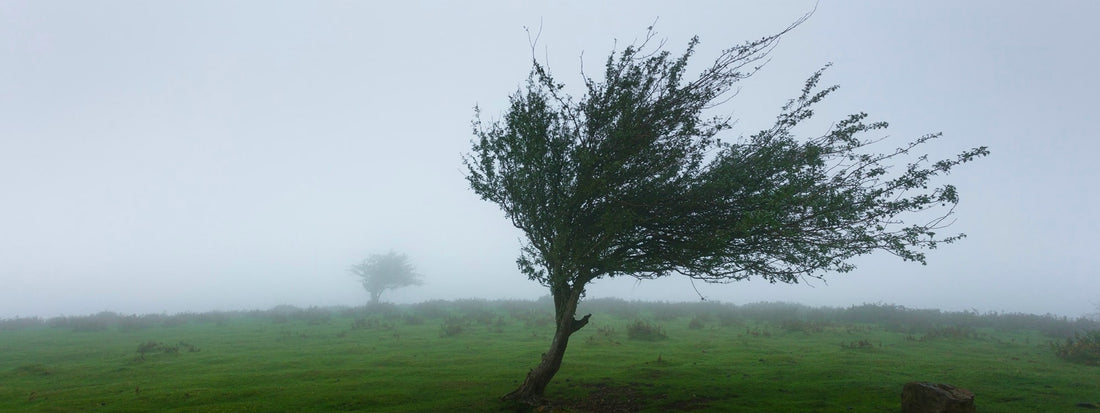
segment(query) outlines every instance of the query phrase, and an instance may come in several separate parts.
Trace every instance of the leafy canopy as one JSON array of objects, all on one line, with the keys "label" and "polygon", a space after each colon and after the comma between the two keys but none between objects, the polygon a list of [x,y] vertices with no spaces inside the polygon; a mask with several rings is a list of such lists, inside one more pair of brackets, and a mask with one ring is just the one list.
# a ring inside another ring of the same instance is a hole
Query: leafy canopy
[{"label": "leafy canopy", "polygon": [[422,285],[423,282],[420,275],[416,273],[405,254],[391,251],[385,254],[373,254],[359,264],[353,265],[350,270],[355,275],[361,278],[362,285],[371,295],[371,302],[378,302],[381,295],[385,290],[415,285]]},{"label": "leafy canopy", "polygon": [[608,56],[601,81],[585,77],[586,94],[575,100],[536,59],[525,86],[512,95],[502,120],[485,122],[476,108],[472,151],[464,158],[469,185],[481,198],[498,204],[513,224],[527,235],[517,264],[528,277],[552,288],[581,287],[595,278],[627,275],[644,280],[678,273],[709,282],[727,282],[758,276],[773,282],[794,282],[833,271],[846,272],[854,268],[848,259],[882,249],[909,261],[925,262],[924,250],[962,238],[963,234],[937,235],[960,199],[954,185],[933,186],[933,178],[949,173],[953,167],[989,153],[985,147],[970,149],[953,158],[931,162],[921,155],[899,170],[890,168],[924,142],[941,137],[937,132],[879,154],[870,149],[881,140],[862,136],[887,128],[886,122],[870,122],[866,113],[849,115],[820,136],[796,137],[794,128],[814,115],[813,107],[838,88],[818,86],[825,67],[810,75],[799,95],[781,108],[773,126],[729,143],[719,137],[733,125],[728,117],[707,117],[704,113],[730,99],[733,84],[752,75],[782,33],[726,50],[693,80],[687,79],[688,62],[699,41],[694,37],[679,56],[650,45],[652,27],[644,42]]}]

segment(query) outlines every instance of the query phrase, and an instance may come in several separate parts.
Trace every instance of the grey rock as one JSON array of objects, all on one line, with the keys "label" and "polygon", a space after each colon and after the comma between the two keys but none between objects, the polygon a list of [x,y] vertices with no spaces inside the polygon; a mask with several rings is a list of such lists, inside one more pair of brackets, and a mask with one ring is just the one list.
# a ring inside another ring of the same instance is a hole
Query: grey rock
[{"label": "grey rock", "polygon": [[974,395],[971,391],[948,384],[924,382],[913,382],[904,384],[902,395],[902,413],[975,413]]}]

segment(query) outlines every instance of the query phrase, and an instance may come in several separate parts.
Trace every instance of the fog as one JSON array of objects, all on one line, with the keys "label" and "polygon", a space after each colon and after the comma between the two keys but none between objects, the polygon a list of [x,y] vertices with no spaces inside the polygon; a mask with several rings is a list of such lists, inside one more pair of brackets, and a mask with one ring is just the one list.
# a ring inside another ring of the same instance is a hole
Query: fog
[{"label": "fog", "polygon": [[[466,182],[460,156],[469,149],[474,104],[489,118],[498,118],[529,71],[532,50],[525,27],[541,33],[534,51],[572,91],[581,85],[581,62],[594,75],[612,48],[640,38],[651,23],[675,53],[695,34],[703,40],[694,61],[701,65],[729,46],[777,32],[816,6],[814,1],[766,2],[440,2],[46,2],[17,0],[0,3],[0,317],[74,315],[98,312],[147,313],[268,308],[280,303],[301,306],[362,305],[369,297],[347,269],[374,252],[404,251],[424,277],[425,285],[386,292],[382,300],[400,303],[459,298],[537,298],[547,291],[514,267],[522,236],[493,204],[477,199]],[[822,127],[859,110],[891,123],[882,151],[938,130],[945,136],[921,148],[935,159],[986,144],[993,155],[962,167],[942,181],[958,185],[962,200],[950,230],[969,234],[963,241],[930,252],[926,267],[881,254],[859,258],[857,271],[806,284],[774,286],[760,280],[713,286],[678,277],[638,283],[630,279],[599,280],[589,287],[588,296],[640,300],[749,302],[783,301],[830,306],[885,302],[918,308],[1081,315],[1098,311],[1100,220],[1091,210],[1098,202],[1100,131],[1096,118],[1100,56],[1097,2],[844,2],[821,2],[813,16],[781,41],[768,63],[723,109],[739,121],[729,139],[765,128],[813,71],[832,61],[823,82],[842,86],[817,112]]]}]

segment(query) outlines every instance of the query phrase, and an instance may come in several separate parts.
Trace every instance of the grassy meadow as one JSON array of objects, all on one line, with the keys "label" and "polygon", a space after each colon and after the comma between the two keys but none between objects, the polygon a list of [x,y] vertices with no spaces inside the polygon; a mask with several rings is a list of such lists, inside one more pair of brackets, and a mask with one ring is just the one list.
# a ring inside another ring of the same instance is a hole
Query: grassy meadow
[{"label": "grassy meadow", "polygon": [[[130,316],[108,313],[82,317],[0,320],[0,411],[69,412],[106,411],[270,412],[331,411],[511,411],[523,408],[498,401],[518,384],[548,346],[553,327],[549,301],[481,301],[473,300],[364,308],[298,308],[282,306],[266,311]],[[581,314],[592,313],[591,323],[572,337],[563,367],[546,393],[550,402],[542,411],[710,411],[899,412],[901,385],[914,380],[950,383],[974,391],[979,412],[1082,411],[1089,405],[1100,405],[1100,367],[1059,358],[1054,348],[1076,333],[1100,328],[1096,321],[1018,314],[947,313],[885,305],[864,305],[841,309],[767,303],[737,306],[713,303],[643,303],[603,299],[582,302]]]}]

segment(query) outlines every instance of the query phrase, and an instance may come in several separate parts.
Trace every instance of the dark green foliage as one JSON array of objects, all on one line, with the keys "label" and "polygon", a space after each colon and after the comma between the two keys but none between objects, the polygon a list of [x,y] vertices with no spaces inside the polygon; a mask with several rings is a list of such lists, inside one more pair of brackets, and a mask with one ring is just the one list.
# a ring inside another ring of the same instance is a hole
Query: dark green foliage
[{"label": "dark green foliage", "polygon": [[668,337],[664,330],[658,325],[652,324],[640,320],[636,320],[627,327],[627,334],[628,338],[633,340],[654,341],[667,339]]},{"label": "dark green foliage", "polygon": [[[693,40],[681,56],[633,45],[607,59],[603,80],[585,79],[587,93],[577,101],[536,61],[525,90],[516,93],[502,121],[487,124],[475,119],[473,150],[465,160],[471,188],[483,198],[498,204],[529,240],[518,263],[526,275],[550,287],[566,281],[580,285],[595,278],[623,275],[649,279],[677,273],[708,281],[720,282],[759,276],[772,281],[797,282],[800,277],[853,269],[847,259],[882,248],[906,260],[925,262],[923,249],[954,241],[961,236],[935,234],[960,198],[952,185],[933,186],[932,179],[989,152],[983,147],[961,152],[956,158],[930,162],[923,155],[892,176],[889,165],[940,134],[930,134],[883,154],[866,151],[879,140],[859,136],[887,128],[885,122],[866,122],[867,115],[860,112],[838,122],[823,136],[797,139],[794,128],[814,115],[813,108],[837,87],[818,87],[823,71],[816,72],[805,82],[801,95],[782,107],[774,126],[737,142],[723,142],[718,136],[732,126],[728,119],[703,117],[704,109],[721,102],[734,83],[750,76],[749,64],[764,57],[775,36],[728,50],[695,81],[685,81],[687,62],[699,41]],[[900,224],[908,214],[943,207],[941,218],[906,226]]]},{"label": "dark green foliage", "polygon": [[[680,56],[650,45],[652,28],[641,44],[632,44],[606,58],[602,79],[584,78],[585,93],[576,99],[536,59],[524,87],[511,96],[509,105],[500,121],[484,122],[476,108],[471,152],[464,158],[470,188],[483,199],[497,204],[526,239],[516,264],[527,277],[547,287],[554,301],[556,328],[551,348],[521,387],[506,397],[531,402],[539,399],[547,383],[559,368],[569,337],[589,321],[573,319],[587,284],[600,278],[622,276],[649,279],[679,274],[708,282],[729,282],[755,277],[785,284],[855,268],[850,259],[882,249],[907,261],[925,262],[925,250],[963,238],[963,234],[940,234],[959,199],[955,186],[935,182],[959,165],[989,154],[985,146],[967,150],[950,159],[930,161],[927,156],[910,156],[911,151],[941,134],[928,134],[893,149],[876,151],[877,135],[888,126],[860,111],[836,122],[822,135],[799,137],[797,127],[814,116],[814,108],[838,87],[819,85],[824,68],[810,75],[798,96],[782,106],[773,126],[744,138],[731,133],[732,119],[708,116],[708,110],[727,102],[736,83],[751,76],[782,35],[804,21],[805,17],[778,34],[726,49],[693,80],[686,71],[699,39],[693,38]],[[659,311],[657,319],[670,320],[680,315]]]},{"label": "dark green foliage", "polygon": [[1051,346],[1056,355],[1061,358],[1068,361],[1081,364],[1095,366],[1100,366],[1100,330],[1091,330],[1093,331],[1080,332],[1071,337],[1066,338],[1062,343],[1052,341]]}]

